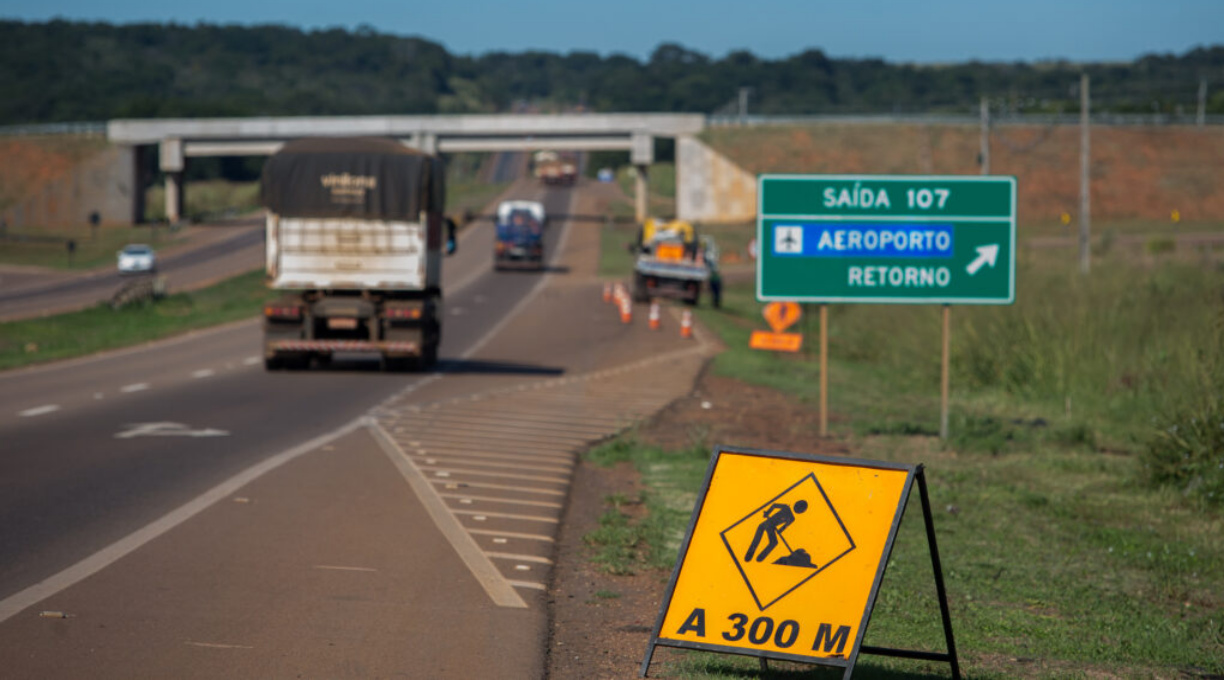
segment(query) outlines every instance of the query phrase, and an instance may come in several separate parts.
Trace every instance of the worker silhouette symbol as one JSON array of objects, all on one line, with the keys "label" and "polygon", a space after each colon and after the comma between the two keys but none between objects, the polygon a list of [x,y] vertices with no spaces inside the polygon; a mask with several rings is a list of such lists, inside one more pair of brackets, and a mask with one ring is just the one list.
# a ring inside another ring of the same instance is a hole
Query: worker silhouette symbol
[{"label": "worker silhouette symbol", "polygon": [[[794,503],[793,509],[785,503],[774,503],[764,513],[765,519],[758,524],[752,541],[744,558],[744,562],[751,562],[755,556],[756,562],[762,562],[773,552],[780,540],[786,547],[789,554],[773,563],[791,566],[815,567],[804,549],[795,550],[787,543],[783,533],[796,519],[795,515],[804,513],[808,507],[807,500],[799,500]],[[763,550],[759,553],[755,553],[763,538],[767,538],[767,542]]]}]

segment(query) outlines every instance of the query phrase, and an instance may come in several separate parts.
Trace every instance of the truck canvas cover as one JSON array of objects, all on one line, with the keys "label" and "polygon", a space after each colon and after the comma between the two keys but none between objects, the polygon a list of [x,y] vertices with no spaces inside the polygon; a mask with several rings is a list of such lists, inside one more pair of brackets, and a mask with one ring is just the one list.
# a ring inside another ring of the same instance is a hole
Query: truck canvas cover
[{"label": "truck canvas cover", "polygon": [[284,217],[334,218],[353,217],[393,221],[417,222],[422,211],[442,210],[445,194],[444,175],[441,160],[409,148],[395,140],[387,138],[340,138],[320,137],[290,141],[268,160],[263,170],[261,186],[263,205],[272,212]]}]

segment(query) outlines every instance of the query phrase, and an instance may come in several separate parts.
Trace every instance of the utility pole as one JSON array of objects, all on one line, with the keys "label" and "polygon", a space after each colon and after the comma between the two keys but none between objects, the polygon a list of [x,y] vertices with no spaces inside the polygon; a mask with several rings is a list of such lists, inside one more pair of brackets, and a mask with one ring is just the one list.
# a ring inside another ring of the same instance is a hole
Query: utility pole
[{"label": "utility pole", "polygon": [[1205,78],[1200,79],[1198,94],[1198,103],[1196,121],[1197,126],[1200,128],[1205,127],[1207,91],[1207,82]]},{"label": "utility pole", "polygon": [[980,144],[980,175],[990,175],[990,139],[989,135],[990,123],[990,113],[988,97],[982,96],[980,106],[981,129]]},{"label": "utility pole", "polygon": [[1081,149],[1080,218],[1079,244],[1080,256],[1080,269],[1083,274],[1087,275],[1090,270],[1090,128],[1089,121],[1090,107],[1089,76],[1084,72],[1081,76],[1080,90],[1081,98]]}]

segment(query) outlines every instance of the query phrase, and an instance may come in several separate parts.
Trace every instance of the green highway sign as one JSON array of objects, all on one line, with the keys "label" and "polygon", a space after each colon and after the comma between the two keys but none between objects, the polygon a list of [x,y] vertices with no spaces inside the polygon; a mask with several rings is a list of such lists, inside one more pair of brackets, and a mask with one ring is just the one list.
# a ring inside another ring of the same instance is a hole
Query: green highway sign
[{"label": "green highway sign", "polygon": [[794,301],[830,303],[1010,304],[1015,300],[1016,178],[991,176],[780,175],[763,175],[759,177],[757,295],[760,301]]}]

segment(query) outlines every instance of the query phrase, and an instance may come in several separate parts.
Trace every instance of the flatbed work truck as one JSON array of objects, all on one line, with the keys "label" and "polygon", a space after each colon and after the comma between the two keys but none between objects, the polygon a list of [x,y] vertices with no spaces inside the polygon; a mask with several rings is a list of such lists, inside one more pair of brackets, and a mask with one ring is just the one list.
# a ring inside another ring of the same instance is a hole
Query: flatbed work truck
[{"label": "flatbed work truck", "polygon": [[261,181],[262,198],[266,211],[266,269],[268,286],[283,293],[263,308],[265,368],[307,368],[311,361],[328,362],[336,352],[377,354],[384,370],[426,369],[436,362],[441,335],[441,274],[443,254],[455,251],[454,223],[444,216],[445,187],[443,161],[387,138],[309,138],[288,142],[266,162]]}]

